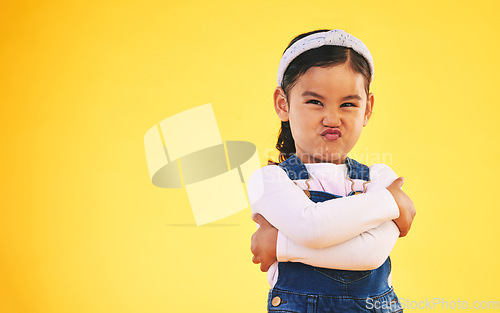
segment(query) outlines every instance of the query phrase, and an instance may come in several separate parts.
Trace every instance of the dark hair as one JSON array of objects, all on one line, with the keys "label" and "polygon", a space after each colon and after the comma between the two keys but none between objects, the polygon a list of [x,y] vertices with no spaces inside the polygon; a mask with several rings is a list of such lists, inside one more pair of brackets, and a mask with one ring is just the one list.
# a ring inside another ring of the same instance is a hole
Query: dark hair
[{"label": "dark hair", "polygon": [[[294,59],[285,70],[281,84],[288,102],[289,93],[298,80],[300,76],[304,75],[311,67],[328,67],[334,65],[346,64],[353,71],[361,74],[365,79],[365,90],[368,96],[371,77],[370,67],[366,59],[352,49],[347,47],[339,46],[326,45],[306,51]],[[279,162],[282,162],[295,153],[295,143],[291,131],[289,121],[283,122],[282,120],[278,136],[276,147],[279,152]],[[292,45],[297,41],[307,36],[315,33],[329,31],[328,29],[322,29],[301,34],[294,38],[289,44],[283,53]],[[269,159],[267,164],[278,164]]]}]

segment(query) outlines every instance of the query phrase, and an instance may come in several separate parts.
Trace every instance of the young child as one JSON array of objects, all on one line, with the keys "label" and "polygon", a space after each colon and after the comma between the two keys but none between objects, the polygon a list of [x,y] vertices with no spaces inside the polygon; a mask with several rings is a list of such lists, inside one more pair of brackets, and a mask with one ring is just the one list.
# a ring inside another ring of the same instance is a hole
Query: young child
[{"label": "young child", "polygon": [[285,51],[280,62],[274,100],[275,109],[282,122],[277,145],[280,163],[267,165],[253,173],[247,185],[254,220],[261,226],[252,237],[253,263],[261,263],[261,270],[268,271],[268,280],[271,287],[268,300],[268,312],[400,312],[402,308],[390,282],[391,265],[389,255],[398,237],[407,235],[415,213],[412,202],[401,189],[403,181],[385,164],[376,164],[369,167],[347,157],[372,114],[374,96],[368,90],[373,77],[373,59],[368,49],[360,40],[341,30],[319,30],[299,35],[293,39]]}]

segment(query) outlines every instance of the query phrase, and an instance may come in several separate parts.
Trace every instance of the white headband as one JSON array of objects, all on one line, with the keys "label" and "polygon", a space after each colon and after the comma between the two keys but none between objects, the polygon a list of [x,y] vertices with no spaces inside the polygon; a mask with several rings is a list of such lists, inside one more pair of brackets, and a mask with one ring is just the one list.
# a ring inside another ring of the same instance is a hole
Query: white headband
[{"label": "white headband", "polygon": [[281,83],[283,78],[284,73],[291,62],[303,52],[326,45],[345,46],[343,47],[351,48],[364,57],[370,66],[371,78],[370,84],[373,79],[374,70],[373,59],[366,45],[359,39],[340,29],[335,29],[325,32],[315,33],[300,39],[287,49],[281,59],[279,64],[277,80],[277,84],[281,87]]}]

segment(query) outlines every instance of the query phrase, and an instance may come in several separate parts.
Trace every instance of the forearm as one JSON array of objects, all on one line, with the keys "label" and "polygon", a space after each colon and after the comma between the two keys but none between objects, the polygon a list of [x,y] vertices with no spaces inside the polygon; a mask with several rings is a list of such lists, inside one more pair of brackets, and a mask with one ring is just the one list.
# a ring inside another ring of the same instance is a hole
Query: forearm
[{"label": "forearm", "polygon": [[385,222],[398,217],[397,205],[389,203],[394,201],[389,192],[383,191],[332,200],[319,203],[311,203],[304,207],[295,205],[291,202],[283,201],[281,209],[255,205],[255,211],[264,216],[270,223],[299,244],[312,248],[322,248],[338,244],[354,237]]},{"label": "forearm", "polygon": [[304,246],[296,242],[281,232],[278,233],[277,257],[279,262],[285,262],[289,261],[305,263],[314,266],[329,268],[348,270],[365,270],[374,269],[380,266],[386,260],[393,248],[399,236],[399,231],[396,225],[392,221],[388,221],[353,238],[339,244],[320,249],[315,249]]},{"label": "forearm", "polygon": [[354,237],[385,222],[398,217],[399,211],[396,203],[390,192],[384,188],[372,189],[373,191],[364,194],[330,200],[319,203],[314,203],[288,178],[283,170],[276,166],[262,169],[253,174],[248,184],[248,194],[251,208],[254,213],[260,213],[274,226],[291,239],[301,245],[312,248],[322,248],[338,244]]}]

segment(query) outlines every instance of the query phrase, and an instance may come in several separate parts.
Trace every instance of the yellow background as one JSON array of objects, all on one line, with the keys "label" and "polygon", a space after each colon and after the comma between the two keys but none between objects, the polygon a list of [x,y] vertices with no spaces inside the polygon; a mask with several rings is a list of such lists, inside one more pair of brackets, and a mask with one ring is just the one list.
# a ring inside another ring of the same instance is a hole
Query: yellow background
[{"label": "yellow background", "polygon": [[404,190],[413,198],[418,213],[410,235],[400,240],[392,253],[394,285],[399,298],[415,301],[437,298],[450,301],[500,301],[498,238],[499,208],[496,187],[499,176],[499,114],[498,87],[500,83],[498,1],[185,1],[0,1],[0,118],[2,153],[1,167],[0,256],[0,313],[161,312],[265,312],[268,287],[266,278],[252,262],[248,244],[256,225],[250,220],[250,208],[207,226],[196,227],[185,190],[155,188],[148,175],[143,143],[144,133],[161,119],[211,101],[223,140],[242,140],[256,143],[263,164],[273,148],[279,124],[271,105],[279,59],[288,42],[297,34],[319,28],[342,28],[364,41],[375,59],[375,75],[372,90],[375,94],[375,112],[355,150],[361,161],[372,164],[379,155],[390,154],[389,166],[406,179]]}]

